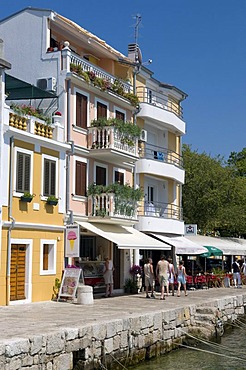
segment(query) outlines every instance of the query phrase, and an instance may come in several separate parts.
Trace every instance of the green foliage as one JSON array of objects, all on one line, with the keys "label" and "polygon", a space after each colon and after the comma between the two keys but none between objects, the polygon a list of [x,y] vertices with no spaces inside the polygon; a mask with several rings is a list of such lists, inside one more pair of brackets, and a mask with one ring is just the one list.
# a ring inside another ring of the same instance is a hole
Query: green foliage
[{"label": "green foliage", "polygon": [[204,153],[200,154],[191,150],[190,146],[183,145],[183,154],[185,173],[185,183],[183,187],[183,211],[185,223],[193,223],[198,225],[201,234],[219,234],[222,236],[241,236],[246,234],[246,181],[245,177],[236,177],[234,168],[226,163],[222,157],[212,158]]},{"label": "green foliage", "polygon": [[241,152],[237,153],[232,151],[227,162],[229,167],[232,169],[235,176],[244,177],[246,177],[246,148],[244,148]]},{"label": "green foliage", "polygon": [[16,114],[27,116],[33,116],[38,118],[44,121],[47,125],[51,123],[51,117],[47,116],[41,112],[40,111],[38,108],[35,108],[30,105],[24,105],[26,104],[19,105],[15,103],[11,102],[10,107]]},{"label": "green foliage", "polygon": [[117,183],[112,184],[107,186],[92,184],[88,186],[87,195],[99,195],[103,193],[113,193],[119,198],[127,200],[140,201],[143,197],[144,193],[142,189],[138,188],[139,189],[134,189],[134,188],[126,184],[125,185],[121,185]]},{"label": "green foliage", "polygon": [[70,66],[70,72],[74,72],[83,78],[87,83],[91,83],[99,88],[104,91],[109,90],[125,98],[130,101],[131,105],[136,107],[139,103],[139,101],[138,97],[134,94],[130,92],[126,92],[124,89],[124,86],[121,80],[117,79],[115,79],[113,84],[108,80],[104,78],[97,77],[93,71],[83,71],[82,66],[71,63]]},{"label": "green foliage", "polygon": [[127,144],[130,146],[134,146],[135,144],[135,139],[139,137],[141,132],[141,129],[136,125],[135,125],[131,122],[125,122],[121,120],[114,118],[107,119],[103,117],[101,117],[92,121],[91,122],[91,126],[100,128],[112,126],[116,128],[119,132],[121,134],[121,138],[120,139],[123,144]]},{"label": "green foliage", "polygon": [[58,294],[60,289],[61,284],[61,280],[58,278],[55,279],[55,285],[54,283],[53,289],[52,300],[56,300],[58,298]]}]

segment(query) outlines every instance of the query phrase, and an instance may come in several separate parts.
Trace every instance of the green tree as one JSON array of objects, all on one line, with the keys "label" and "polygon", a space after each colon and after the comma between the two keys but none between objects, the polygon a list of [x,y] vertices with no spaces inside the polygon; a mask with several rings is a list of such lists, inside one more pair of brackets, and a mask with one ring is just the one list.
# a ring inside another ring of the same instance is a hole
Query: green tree
[{"label": "green tree", "polygon": [[233,235],[238,236],[246,233],[246,187],[245,178],[235,177],[235,168],[230,165],[221,157],[213,158],[205,153],[200,154],[196,151],[192,151],[190,145],[183,145],[183,154],[185,173],[185,183],[183,187],[183,211],[185,223],[196,223],[203,234],[214,233],[218,231],[224,235]]},{"label": "green tree", "polygon": [[244,148],[241,152],[237,153],[238,152],[231,152],[231,153],[227,162],[229,167],[234,171],[235,175],[242,177],[246,177],[246,148]]}]

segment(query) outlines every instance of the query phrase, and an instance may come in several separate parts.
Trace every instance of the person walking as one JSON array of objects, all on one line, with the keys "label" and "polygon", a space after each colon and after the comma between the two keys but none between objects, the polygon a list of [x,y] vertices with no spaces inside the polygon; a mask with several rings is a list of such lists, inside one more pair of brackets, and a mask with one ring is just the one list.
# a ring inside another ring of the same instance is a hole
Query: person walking
[{"label": "person walking", "polygon": [[[153,262],[151,258],[148,258],[146,263],[144,265],[145,284],[146,296],[146,298],[155,298],[154,291],[154,275],[153,266]],[[149,294],[149,286],[151,289],[151,297]]]},{"label": "person walking", "polygon": [[177,297],[180,297],[181,284],[183,286],[185,295],[185,296],[189,295],[187,294],[186,285],[186,269],[185,269],[183,261],[180,261],[179,263],[178,270],[178,274],[177,278],[178,284],[178,288]]},{"label": "person walking", "polygon": [[174,283],[175,273],[174,266],[172,262],[172,258],[170,256],[168,260],[169,264],[169,275],[168,279],[169,285],[169,292],[171,289],[172,293],[172,296],[174,296]]},{"label": "person walking", "polygon": [[161,255],[159,262],[157,263],[156,270],[156,275],[158,278],[161,289],[161,295],[160,299],[162,300],[165,300],[165,287],[168,296],[168,279],[169,263],[164,255]]},{"label": "person walking", "polygon": [[244,261],[241,268],[241,272],[243,273],[243,282],[241,283],[245,284],[246,282],[246,260],[244,257]]},{"label": "person walking", "polygon": [[106,287],[106,291],[104,296],[105,298],[110,297],[112,296],[113,292],[113,274],[114,268],[113,263],[108,257],[105,259],[104,270],[104,274],[103,274]]},{"label": "person walking", "polygon": [[234,286],[236,288],[240,288],[241,286],[241,281],[240,270],[240,266],[238,262],[238,258],[235,258],[235,259],[232,265],[233,272],[233,276]]}]

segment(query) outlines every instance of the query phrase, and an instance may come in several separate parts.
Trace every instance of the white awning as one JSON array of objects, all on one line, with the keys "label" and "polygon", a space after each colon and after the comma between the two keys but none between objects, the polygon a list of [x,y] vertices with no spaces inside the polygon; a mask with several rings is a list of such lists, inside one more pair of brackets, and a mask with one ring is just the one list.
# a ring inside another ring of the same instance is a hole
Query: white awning
[{"label": "white awning", "polygon": [[164,236],[160,234],[151,234],[153,235],[157,238],[170,245],[175,247],[175,251],[176,255],[198,255],[207,252],[207,249],[197,243],[191,241],[185,237],[181,236],[177,237],[170,237]]},{"label": "white awning", "polygon": [[208,236],[196,235],[192,235],[194,236],[189,235],[185,237],[191,241],[193,241],[201,246],[210,246],[219,248],[222,251],[224,255],[246,255],[246,242],[244,243],[242,239],[234,238],[212,237]]},{"label": "white awning", "polygon": [[171,250],[171,247],[158,240],[155,239],[137,230],[130,226],[124,226],[107,224],[103,224],[84,222],[77,222],[80,226],[118,245],[118,248],[123,249],[138,249],[163,250]]}]

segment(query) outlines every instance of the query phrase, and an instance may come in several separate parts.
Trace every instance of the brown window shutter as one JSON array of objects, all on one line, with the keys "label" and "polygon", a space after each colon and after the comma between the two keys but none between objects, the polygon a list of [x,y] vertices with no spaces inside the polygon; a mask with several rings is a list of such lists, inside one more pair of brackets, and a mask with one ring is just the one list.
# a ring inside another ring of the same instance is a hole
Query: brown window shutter
[{"label": "brown window shutter", "polygon": [[86,175],[87,167],[86,163],[82,162],[76,161],[76,171],[75,190],[75,194],[78,195],[82,196],[86,196]]},{"label": "brown window shutter", "polygon": [[85,96],[81,94],[77,93],[76,96],[76,126],[87,129],[87,110],[88,98]]},{"label": "brown window shutter", "polygon": [[97,104],[97,119],[102,118],[107,118],[107,106],[99,102]]},{"label": "brown window shutter", "polygon": [[56,165],[55,161],[53,161],[45,159],[44,162],[44,188],[43,195],[45,196],[56,195]]},{"label": "brown window shutter", "polygon": [[106,168],[98,166],[96,166],[96,185],[101,185],[105,186],[106,184]]},{"label": "brown window shutter", "polygon": [[17,152],[17,158],[16,179],[16,191],[21,192],[30,192],[30,175],[31,167],[30,169],[31,161],[31,156],[27,154],[19,152]]},{"label": "brown window shutter", "polygon": [[125,121],[125,114],[116,110],[115,115],[116,113],[116,119],[120,119],[119,120]]},{"label": "brown window shutter", "polygon": [[48,244],[44,244],[43,247],[43,270],[48,270],[48,262],[49,250],[49,246]]}]

